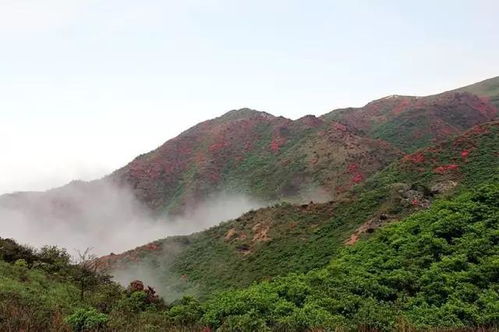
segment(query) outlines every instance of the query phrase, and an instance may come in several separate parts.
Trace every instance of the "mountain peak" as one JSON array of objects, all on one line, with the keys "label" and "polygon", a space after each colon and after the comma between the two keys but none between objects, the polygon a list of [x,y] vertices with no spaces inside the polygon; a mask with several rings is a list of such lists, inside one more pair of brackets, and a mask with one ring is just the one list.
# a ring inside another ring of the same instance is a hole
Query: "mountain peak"
[{"label": "mountain peak", "polygon": [[240,108],[242,109],[238,109],[232,110],[228,112],[217,118],[217,119],[222,120],[236,120],[245,119],[253,117],[261,116],[269,118],[274,118],[274,116],[266,112],[254,110],[255,109],[245,108]]}]

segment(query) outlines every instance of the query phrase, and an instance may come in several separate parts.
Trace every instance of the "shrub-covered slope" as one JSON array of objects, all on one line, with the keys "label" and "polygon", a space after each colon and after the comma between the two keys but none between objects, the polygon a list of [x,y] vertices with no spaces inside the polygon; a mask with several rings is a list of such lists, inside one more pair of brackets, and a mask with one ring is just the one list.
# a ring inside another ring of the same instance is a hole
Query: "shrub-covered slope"
[{"label": "shrub-covered slope", "polygon": [[499,122],[492,122],[474,128],[457,138],[406,156],[372,177],[343,196],[342,200],[325,203],[296,205],[283,204],[250,212],[237,219],[223,223],[206,231],[188,236],[167,238],[119,255],[108,256],[101,258],[102,269],[114,269],[119,276],[122,270],[138,271],[146,269],[156,276],[155,282],[163,284],[162,294],[174,297],[183,292],[204,295],[231,287],[243,287],[256,280],[263,280],[291,272],[303,272],[325,265],[345,243],[353,244],[360,238],[386,223],[394,221],[419,209],[427,208],[435,198],[441,195],[449,195],[464,188],[471,188],[485,181],[491,181],[498,169],[499,139]]},{"label": "shrub-covered slope", "polygon": [[496,179],[493,184],[485,184],[449,200],[439,200],[428,210],[414,214],[398,223],[385,227],[368,240],[360,241],[352,247],[341,250],[328,266],[304,274],[296,273],[252,285],[248,288],[221,292],[202,302],[188,296],[167,306],[137,280],[126,291],[103,276],[96,274],[85,264],[73,265],[65,252],[52,247],[46,247],[39,251],[20,246],[11,240],[0,239],[0,329],[8,331],[32,330],[37,331],[166,331],[266,331],[349,330],[378,331],[401,330],[407,331],[470,328],[493,331],[499,322],[499,278],[497,265],[499,246],[499,187]]},{"label": "shrub-covered slope", "polygon": [[462,92],[468,92],[487,99],[498,108],[499,106],[499,76],[492,78],[486,80],[463,87],[453,91]]},{"label": "shrub-covered slope", "polygon": [[203,302],[187,297],[166,306],[153,292],[136,281],[126,290],[109,281],[106,276],[98,275],[85,262],[74,266],[65,252],[52,247],[47,247],[37,251],[18,245],[11,240],[0,239],[0,329],[7,331],[31,330],[36,331],[213,331],[261,331],[352,330],[375,331],[456,328],[478,328],[482,331],[493,331],[499,322],[499,278],[497,265],[499,246],[499,187],[496,179],[493,184],[484,184],[453,199],[437,201],[429,210],[417,213],[393,225],[385,227],[368,240],[360,241],[352,247],[341,250],[328,266],[304,274],[296,273],[252,285],[248,288],[222,292]]},{"label": "shrub-covered slope", "polygon": [[[499,90],[493,87],[487,88],[481,82],[474,88],[464,88],[460,90],[424,97],[400,96],[394,95],[371,102],[361,108],[350,108],[331,112],[321,117],[326,120],[334,120],[344,124],[350,129],[373,138],[378,138],[389,142],[407,152],[412,152],[420,148],[437,143],[459,134],[478,124],[496,119],[497,115],[497,105],[493,101],[499,98]],[[495,78],[490,81],[496,85],[499,78]],[[480,92],[478,96],[469,91]]]},{"label": "shrub-covered slope", "polygon": [[[343,126],[330,122],[326,122],[313,116],[307,116],[295,121],[252,110],[244,109],[230,112],[218,118],[204,122],[190,129],[151,152],[139,157],[110,176],[113,180],[131,186],[137,197],[153,209],[181,212],[186,208],[191,208],[211,193],[221,191],[244,193],[252,197],[270,201],[286,198],[302,198],[315,197],[320,191],[323,197],[331,197],[361,181],[401,155],[397,149],[382,141],[356,135]],[[348,168],[351,163],[356,163],[354,172]]]},{"label": "shrub-covered slope", "polygon": [[17,244],[14,240],[0,238],[0,331],[135,331],[200,331],[204,328],[197,322],[198,327],[188,326],[176,326],[175,316],[171,316],[167,310],[168,306],[155,293],[150,287],[144,287],[142,282],[136,281],[126,289],[111,281],[109,276],[96,273],[92,259],[81,260],[78,264],[71,263],[69,255],[63,250],[48,246],[37,250]]},{"label": "shrub-covered slope", "polygon": [[466,192],[451,200],[438,202],[428,210],[412,215],[401,222],[381,230],[373,237],[341,252],[326,268],[309,272],[304,275],[294,274],[275,280],[254,285],[246,289],[226,292],[214,297],[203,306],[202,321],[213,327],[221,327],[227,330],[304,330],[313,328],[330,329],[345,327],[354,330],[376,329],[381,330],[408,330],[410,326],[422,328],[453,328],[472,327],[493,328],[499,324],[499,273],[498,264],[499,240],[499,187],[496,183],[481,186],[471,192]]}]

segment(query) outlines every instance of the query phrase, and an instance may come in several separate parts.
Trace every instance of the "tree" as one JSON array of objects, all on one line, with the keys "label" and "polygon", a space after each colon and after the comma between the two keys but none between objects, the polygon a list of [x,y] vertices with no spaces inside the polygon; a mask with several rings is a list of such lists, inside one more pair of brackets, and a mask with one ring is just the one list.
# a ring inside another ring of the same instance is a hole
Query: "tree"
[{"label": "tree", "polygon": [[80,298],[83,302],[84,298],[85,292],[94,285],[98,283],[96,256],[91,253],[92,248],[86,248],[84,252],[77,250],[76,271],[75,278],[77,282],[78,286],[80,290]]}]

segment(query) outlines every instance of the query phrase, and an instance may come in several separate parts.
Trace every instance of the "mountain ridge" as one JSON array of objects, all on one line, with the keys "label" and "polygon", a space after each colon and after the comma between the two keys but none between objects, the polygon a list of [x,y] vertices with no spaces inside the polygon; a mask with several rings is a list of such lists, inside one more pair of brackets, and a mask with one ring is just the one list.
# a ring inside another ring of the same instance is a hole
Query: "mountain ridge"
[{"label": "mountain ridge", "polygon": [[[318,191],[324,192],[324,199],[335,197],[399,157],[404,153],[410,153],[420,148],[434,144],[461,133],[475,125],[495,119],[497,115],[497,107],[492,102],[496,96],[495,84],[499,81],[499,76],[478,83],[435,95],[423,97],[401,96],[386,97],[372,101],[363,107],[335,110],[318,117],[309,114],[294,120],[247,108],[232,110],[216,118],[199,123],[153,150],[137,157],[126,165],[100,180],[95,180],[87,183],[109,182],[125,187],[130,187],[140,202],[157,214],[181,214],[200,203],[206,196],[219,191],[235,191],[269,201],[290,200],[306,201]],[[471,94],[468,90],[487,94],[486,98]],[[0,203],[5,200],[5,196],[0,196]]]}]

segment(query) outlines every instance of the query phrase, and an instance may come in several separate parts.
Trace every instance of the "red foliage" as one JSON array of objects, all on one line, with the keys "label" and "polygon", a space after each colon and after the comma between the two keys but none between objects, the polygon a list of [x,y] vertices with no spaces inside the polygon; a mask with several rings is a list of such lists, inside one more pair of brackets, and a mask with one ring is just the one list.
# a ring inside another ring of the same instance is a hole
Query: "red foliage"
[{"label": "red foliage", "polygon": [[450,164],[448,165],[444,165],[437,167],[433,170],[435,174],[436,173],[439,174],[444,174],[450,171],[457,170],[459,166],[460,165],[454,164]]},{"label": "red foliage", "polygon": [[471,98],[470,102],[469,100],[469,105],[473,108],[478,111],[483,115],[487,117],[492,118],[496,115],[496,110],[489,102],[488,98],[482,97],[474,97],[476,98]]},{"label": "red foliage", "polygon": [[270,148],[272,152],[278,152],[281,146],[282,146],[286,143],[286,139],[284,137],[280,136],[275,136],[270,144]]},{"label": "red foliage", "polygon": [[352,174],[352,182],[355,183],[359,183],[363,181],[364,180],[364,176],[361,171],[360,173],[359,166],[360,165],[353,163],[352,163],[347,166],[347,171]]},{"label": "red foliage", "polygon": [[415,163],[421,163],[425,161],[425,155],[421,152],[416,152],[418,153],[411,154],[404,157],[405,162],[406,161],[409,161]]},{"label": "red foliage", "polygon": [[221,141],[213,144],[209,147],[209,151],[213,153],[215,153],[223,149],[229,145],[227,142],[225,142]]},{"label": "red foliage", "polygon": [[153,251],[161,249],[160,248],[160,246],[158,244],[154,243],[149,243],[151,244],[147,244],[144,248],[147,250]]},{"label": "red foliage", "polygon": [[213,182],[218,182],[221,178],[220,174],[214,172],[210,172],[212,173],[208,174],[209,179]]},{"label": "red foliage", "polygon": [[406,98],[405,98],[393,108],[392,111],[393,114],[399,114],[406,110],[406,109],[410,104],[410,100]]},{"label": "red foliage", "polygon": [[352,179],[352,182],[357,183],[359,183],[363,181],[364,180],[364,176],[360,173],[356,174],[355,174]]},{"label": "red foliage", "polygon": [[475,135],[487,133],[489,132],[488,128],[487,128],[484,126],[480,125],[473,128],[466,133],[469,135]]},{"label": "red foliage", "polygon": [[347,168],[348,172],[352,173],[358,171],[359,167],[357,164],[353,163],[352,163],[347,166]]},{"label": "red foliage", "polygon": [[336,122],[333,122],[332,125],[333,129],[341,131],[347,131],[347,127],[344,124]]},{"label": "red foliage", "polygon": [[469,150],[463,150],[461,153],[461,157],[464,159],[466,159],[469,155],[471,151],[472,150],[467,149]]}]

